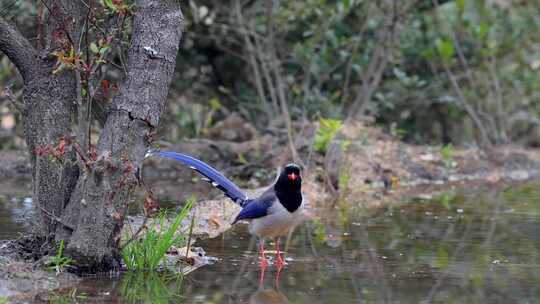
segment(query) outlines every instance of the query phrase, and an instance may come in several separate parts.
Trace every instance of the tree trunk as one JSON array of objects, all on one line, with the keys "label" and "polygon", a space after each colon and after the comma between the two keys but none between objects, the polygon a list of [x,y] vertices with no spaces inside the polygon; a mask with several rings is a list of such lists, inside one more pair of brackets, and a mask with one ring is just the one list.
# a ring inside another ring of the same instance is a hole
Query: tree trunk
[{"label": "tree trunk", "polygon": [[[36,211],[36,217],[32,224],[36,235],[47,238],[54,232],[57,223],[54,219],[60,216],[62,212],[62,208],[69,199],[74,184],[78,176],[78,168],[73,164],[74,156],[71,152],[64,157],[64,162],[50,157],[46,151],[51,149],[59,143],[61,138],[71,135],[71,115],[76,98],[76,85],[73,71],[64,71],[53,75],[56,60],[52,52],[61,48],[68,40],[68,28],[64,31],[58,31],[59,27],[64,26],[62,20],[66,19],[64,2],[50,3],[55,16],[47,30],[52,38],[52,32],[58,32],[54,39],[50,40],[47,48],[39,52],[5,20],[0,19],[0,48],[16,66],[23,77],[24,84],[23,97],[23,102],[20,108],[25,138],[31,157],[33,182],[33,200]],[[68,6],[75,12],[79,11],[76,7]],[[78,31],[71,30],[71,35],[77,35]],[[69,23],[73,27],[77,22]]]},{"label": "tree trunk", "polygon": [[55,219],[62,214],[62,209],[68,201],[75,183],[78,177],[78,168],[75,162],[75,156],[72,152],[65,156],[63,161],[53,158],[47,153],[40,156],[39,150],[53,149],[60,141],[62,137],[70,136],[71,132],[70,112],[76,98],[75,89],[75,80],[71,72],[64,72],[55,76],[51,76],[54,61],[50,59],[43,59],[39,65],[39,71],[33,80],[25,85],[23,95],[24,107],[22,114],[25,138],[29,149],[33,165],[33,201],[35,205],[37,218],[34,224],[34,231],[41,236],[48,237],[54,232],[57,223]]},{"label": "tree trunk", "polygon": [[[25,84],[22,109],[25,137],[32,157],[34,184],[33,195],[37,216],[36,225],[39,236],[51,236],[54,232],[56,241],[65,240],[67,244],[66,253],[74,258],[81,270],[95,271],[109,269],[117,264],[120,235],[131,194],[138,182],[135,175],[149,147],[149,134],[158,126],[161,113],[165,105],[168,89],[173,76],[183,23],[183,19],[178,0],[135,0],[133,29],[127,67],[128,73],[110,107],[105,124],[98,140],[97,157],[91,157],[83,151],[77,155],[70,149],[61,159],[43,151],[60,151],[59,144],[63,138],[72,137],[73,115],[76,111],[77,99],[77,84],[74,70],[52,74],[57,58],[50,51],[78,40],[83,11],[73,5],[82,1],[46,1],[52,20],[50,30],[50,40],[46,50],[39,54],[15,28],[0,17],[0,48],[17,67],[23,77]],[[72,9],[70,17],[66,18],[66,8]]]},{"label": "tree trunk", "polygon": [[[98,143],[98,159],[92,164],[90,169],[83,172],[63,217],[73,228],[66,252],[76,259],[79,265],[86,265],[92,268],[109,268],[118,257],[117,251],[125,216],[132,191],[137,184],[135,172],[140,166],[149,147],[148,135],[158,125],[161,112],[165,105],[168,89],[173,76],[182,29],[183,18],[177,1],[138,0],[128,60],[128,75],[120,87],[120,93],[115,98]],[[67,232],[64,225],[62,235]]]}]

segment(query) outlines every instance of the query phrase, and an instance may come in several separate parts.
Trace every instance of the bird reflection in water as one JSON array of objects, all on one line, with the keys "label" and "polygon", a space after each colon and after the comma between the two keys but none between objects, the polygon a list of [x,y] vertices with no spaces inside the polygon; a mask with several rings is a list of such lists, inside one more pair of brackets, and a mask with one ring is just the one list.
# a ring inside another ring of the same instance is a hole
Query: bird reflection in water
[{"label": "bird reflection in water", "polygon": [[272,289],[260,289],[250,296],[248,303],[253,304],[273,304],[290,303],[286,296],[278,290]]},{"label": "bird reflection in water", "polygon": [[249,299],[248,303],[253,304],[274,304],[289,303],[288,298],[279,289],[279,281],[283,265],[277,265],[276,272],[272,272],[276,275],[275,276],[272,281],[274,283],[272,287],[265,287],[265,273],[266,267],[260,267],[260,279],[259,286],[256,292],[251,295]]}]

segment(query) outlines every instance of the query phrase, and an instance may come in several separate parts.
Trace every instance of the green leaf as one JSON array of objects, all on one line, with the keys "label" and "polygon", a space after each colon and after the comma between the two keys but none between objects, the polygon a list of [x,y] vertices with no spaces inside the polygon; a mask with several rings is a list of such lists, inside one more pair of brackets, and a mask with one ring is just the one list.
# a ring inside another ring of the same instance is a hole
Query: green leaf
[{"label": "green leaf", "polygon": [[102,3],[102,5],[113,11],[116,11],[117,9],[117,7],[113,4],[112,0],[103,0]]},{"label": "green leaf", "polygon": [[104,53],[110,49],[110,47],[108,46],[102,46],[99,51],[99,52],[101,55],[106,54]]},{"label": "green leaf", "polygon": [[451,168],[454,161],[453,162],[453,158],[454,152],[452,143],[450,143],[446,145],[441,149],[441,157],[444,163],[446,168],[449,169]]},{"label": "green leaf", "polygon": [[219,99],[220,98],[214,97],[209,100],[210,107],[214,110],[218,110],[222,108],[222,105]]},{"label": "green leaf", "polygon": [[485,21],[482,21],[478,27],[476,28],[476,32],[478,39],[483,40],[487,35],[491,27],[489,23]]},{"label": "green leaf", "polygon": [[421,52],[422,56],[426,58],[428,60],[432,60],[436,57],[436,53],[434,48],[426,48]]},{"label": "green leaf", "polygon": [[97,53],[99,52],[99,48],[97,46],[93,41],[90,45],[90,49],[93,53]]},{"label": "green leaf", "polygon": [[320,152],[325,153],[327,149],[329,144],[335,136],[342,126],[342,121],[338,120],[321,118],[319,121],[319,127],[316,134],[314,141],[314,148]]},{"label": "green leaf", "polygon": [[444,62],[448,63],[453,56],[455,52],[454,46],[452,42],[453,41],[451,41],[447,39],[437,39],[436,42],[437,51],[438,51]]}]

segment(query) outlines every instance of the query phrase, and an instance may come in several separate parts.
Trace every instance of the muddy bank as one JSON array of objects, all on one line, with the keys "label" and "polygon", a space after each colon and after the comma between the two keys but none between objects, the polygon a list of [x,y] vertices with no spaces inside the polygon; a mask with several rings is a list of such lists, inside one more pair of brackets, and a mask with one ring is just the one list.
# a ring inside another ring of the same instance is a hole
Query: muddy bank
[{"label": "muddy bank", "polygon": [[14,241],[0,241],[0,303],[32,303],[38,299],[41,292],[74,286],[78,282],[79,278],[75,275],[66,272],[57,274],[51,271],[46,271],[37,263],[33,264],[26,261],[20,260],[20,252],[16,252],[18,247]]}]

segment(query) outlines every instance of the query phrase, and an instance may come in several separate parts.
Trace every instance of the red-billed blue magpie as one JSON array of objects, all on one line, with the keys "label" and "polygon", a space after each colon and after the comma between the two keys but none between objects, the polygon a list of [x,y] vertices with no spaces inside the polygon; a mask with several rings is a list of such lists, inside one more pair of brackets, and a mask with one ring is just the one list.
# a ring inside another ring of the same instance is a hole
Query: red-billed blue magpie
[{"label": "red-billed blue magpie", "polygon": [[291,163],[282,168],[274,184],[265,191],[258,197],[253,199],[248,198],[247,194],[217,170],[204,162],[193,157],[181,153],[164,151],[155,151],[150,154],[175,160],[183,163],[204,176],[204,180],[210,183],[221,191],[233,201],[243,207],[232,223],[233,225],[240,220],[251,220],[248,232],[259,237],[260,241],[259,250],[261,257],[261,266],[267,265],[264,249],[264,238],[275,238],[276,250],[276,264],[280,269],[285,263],[280,253],[279,246],[279,237],[287,234],[290,229],[299,221],[303,200],[301,190],[302,179],[299,166]]}]

